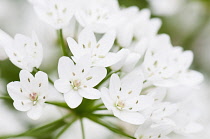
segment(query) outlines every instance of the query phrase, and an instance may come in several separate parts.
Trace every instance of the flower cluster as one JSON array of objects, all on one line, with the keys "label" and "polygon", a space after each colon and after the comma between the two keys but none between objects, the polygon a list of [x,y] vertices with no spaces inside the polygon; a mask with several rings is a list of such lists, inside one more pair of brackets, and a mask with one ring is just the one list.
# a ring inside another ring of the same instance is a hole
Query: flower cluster
[{"label": "flower cluster", "polygon": [[[74,26],[75,32],[73,37],[71,36],[61,38],[63,51],[68,54],[59,58],[58,67],[58,74],[59,78],[54,82],[50,80],[55,89],[62,94],[66,103],[71,111],[77,110],[84,100],[94,100],[98,102],[102,102],[109,112],[113,113],[114,116],[125,122],[139,126],[134,136],[138,139],[165,139],[170,137],[171,132],[184,135],[195,133],[201,130],[202,126],[196,123],[196,119],[182,121],[186,116],[190,117],[190,111],[183,112],[183,108],[186,103],[185,99],[174,102],[166,95],[173,89],[185,86],[191,88],[199,85],[203,79],[203,75],[196,71],[190,69],[193,59],[193,53],[189,50],[185,51],[179,46],[173,46],[167,34],[157,34],[161,24],[161,20],[156,18],[150,18],[151,14],[149,9],[144,9],[140,10],[136,7],[121,8],[116,0],[71,0],[67,1],[63,0],[29,0],[38,16],[43,21],[50,25],[61,33],[67,27]],[[43,50],[42,45],[33,31],[31,38],[20,34],[15,35],[14,39],[0,29],[0,59],[3,60],[8,57],[11,62],[22,70],[20,72],[20,81],[12,82],[7,85],[7,89],[10,96],[14,101],[14,107],[20,111],[27,111],[27,115],[33,119],[38,119],[44,111],[43,109],[45,104],[48,100],[49,89],[48,88],[48,76],[45,72],[38,71],[43,58]]]}]

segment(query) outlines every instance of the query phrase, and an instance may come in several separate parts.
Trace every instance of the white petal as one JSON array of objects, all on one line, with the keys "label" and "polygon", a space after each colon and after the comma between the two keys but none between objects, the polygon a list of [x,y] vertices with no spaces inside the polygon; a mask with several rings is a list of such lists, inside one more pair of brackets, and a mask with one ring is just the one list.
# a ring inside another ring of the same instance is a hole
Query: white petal
[{"label": "white petal", "polygon": [[113,45],[115,40],[116,34],[114,31],[110,31],[106,33],[99,41],[96,46],[97,46],[96,48],[96,52],[102,54],[100,55],[104,55],[109,52]]},{"label": "white petal", "polygon": [[32,109],[30,108],[34,105],[33,104],[30,100],[14,100],[14,103],[13,104],[16,109],[20,111],[28,111],[30,109]]},{"label": "white petal", "polygon": [[83,97],[82,97],[77,93],[79,92],[68,92],[70,93],[65,93],[64,96],[65,101],[70,108],[74,108],[78,107],[81,103],[83,99]]},{"label": "white petal", "polygon": [[34,120],[35,120],[39,119],[42,114],[43,110],[43,106],[38,104],[34,106],[33,105],[32,109],[27,112],[28,117]]},{"label": "white petal", "polygon": [[81,49],[81,48],[73,38],[69,37],[67,39],[68,45],[72,53],[75,57],[80,57],[83,55],[83,51],[82,53],[83,49]]},{"label": "white petal", "polygon": [[110,52],[106,55],[105,56],[105,57],[98,60],[92,65],[96,66],[107,67],[114,65],[112,64],[115,64],[121,60],[121,55],[117,53],[114,53]]},{"label": "white petal", "polygon": [[29,92],[33,91],[35,87],[33,86],[35,82],[34,78],[32,74],[26,70],[21,70],[19,74],[20,79],[20,83],[22,84],[24,88],[28,90]]},{"label": "white petal", "polygon": [[7,85],[7,89],[10,96],[13,100],[25,100],[29,97],[29,93],[31,92],[29,92],[23,87],[21,83],[16,81],[17,82],[11,82]]},{"label": "white petal", "polygon": [[185,85],[192,86],[198,85],[204,80],[204,76],[199,72],[193,70],[189,70],[191,71],[188,71],[181,75],[180,79],[181,83]]},{"label": "white petal", "polygon": [[45,73],[41,71],[40,71],[36,73],[35,76],[35,83],[37,83],[33,85],[37,87],[35,88],[40,92],[44,94],[46,94],[48,91],[48,75]]},{"label": "white petal", "polygon": [[129,53],[129,50],[124,48],[122,49],[118,52],[120,59],[120,61],[119,61],[115,64],[111,66],[111,68],[112,70],[116,71],[120,69],[121,69],[124,64],[127,57]]},{"label": "white petal", "polygon": [[134,68],[139,60],[141,56],[142,55],[140,55],[136,53],[130,53],[126,59],[126,60],[123,67],[122,66],[122,71],[129,72],[134,69]]},{"label": "white petal", "polygon": [[83,89],[79,89],[78,91],[81,96],[88,99],[99,99],[101,96],[101,92],[99,90],[92,88],[81,88]]},{"label": "white petal", "polygon": [[130,123],[130,124],[139,125],[145,122],[145,119],[143,115],[138,112],[133,112],[121,111],[119,114],[115,115],[116,113],[117,112],[113,111],[114,115],[123,121]]},{"label": "white petal", "polygon": [[105,68],[101,67],[93,67],[93,69],[92,67],[86,75],[86,80],[85,78],[87,86],[93,87],[95,86],[102,81],[105,77],[107,72]]},{"label": "white petal", "polygon": [[133,72],[134,73],[131,73],[126,76],[122,79],[122,91],[128,94],[129,95],[139,95],[142,89],[143,81],[144,79],[142,75],[138,75]]},{"label": "white petal", "polygon": [[133,24],[129,24],[125,25],[123,23],[123,28],[120,28],[118,31],[117,38],[117,42],[118,42],[120,46],[124,47],[128,47],[131,43],[134,36],[133,28]]},{"label": "white petal", "polygon": [[94,34],[90,29],[86,28],[82,30],[79,35],[78,40],[79,45],[82,45],[91,47],[96,45],[96,39]]},{"label": "white petal", "polygon": [[108,110],[111,110],[113,106],[114,102],[111,97],[109,93],[109,90],[107,88],[103,87],[101,90],[101,98],[105,106]]},{"label": "white petal", "polygon": [[161,80],[153,81],[153,83],[154,85],[160,87],[173,87],[179,85],[179,81],[172,79],[163,79],[165,80]]},{"label": "white petal", "polygon": [[111,78],[110,79],[109,87],[110,95],[114,101],[116,99],[121,87],[121,82],[119,76],[116,74],[112,74]]},{"label": "white petal", "polygon": [[59,79],[55,81],[54,84],[55,88],[60,92],[62,93],[66,93],[70,91],[72,88],[71,89],[71,85],[69,81],[70,80],[61,79]]},{"label": "white petal", "polygon": [[126,106],[128,105],[131,109],[132,107],[132,111],[138,111],[143,110],[149,107],[153,104],[154,100],[152,97],[144,95],[141,95],[141,96],[126,100],[125,104]]},{"label": "white petal", "polygon": [[59,78],[66,79],[68,80],[71,79],[72,75],[72,69],[74,68],[74,64],[72,60],[68,57],[64,57],[64,56],[60,58],[59,61],[58,66],[58,70]]}]

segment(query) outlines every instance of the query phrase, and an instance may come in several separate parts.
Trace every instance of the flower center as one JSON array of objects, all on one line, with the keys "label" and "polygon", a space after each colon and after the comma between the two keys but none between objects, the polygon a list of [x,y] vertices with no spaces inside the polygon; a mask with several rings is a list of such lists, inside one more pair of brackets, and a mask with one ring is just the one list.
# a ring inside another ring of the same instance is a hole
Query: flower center
[{"label": "flower center", "polygon": [[71,85],[74,90],[78,90],[80,88],[81,84],[81,82],[77,80],[74,80],[71,84]]},{"label": "flower center", "polygon": [[36,93],[32,93],[28,95],[30,96],[29,97],[32,102],[33,100],[33,105],[35,105],[37,103],[38,99],[38,94]]},{"label": "flower center", "polygon": [[122,110],[125,106],[124,102],[120,100],[116,102],[116,107],[120,110]]}]

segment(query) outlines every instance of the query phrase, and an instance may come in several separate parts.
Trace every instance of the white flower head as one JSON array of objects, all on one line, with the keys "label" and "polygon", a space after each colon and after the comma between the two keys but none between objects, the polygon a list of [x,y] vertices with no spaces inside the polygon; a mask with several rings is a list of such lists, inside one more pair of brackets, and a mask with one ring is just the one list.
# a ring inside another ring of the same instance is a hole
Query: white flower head
[{"label": "white flower head", "polygon": [[21,34],[16,34],[13,41],[12,39],[11,42],[7,42],[8,46],[5,46],[5,50],[11,62],[18,67],[25,70],[32,71],[34,67],[39,68],[39,67],[41,64],[43,56],[43,50],[42,46],[37,37],[35,33],[33,32],[32,34],[32,38],[30,38]]},{"label": "white flower head", "polygon": [[154,125],[150,122],[145,122],[144,124],[139,126],[139,127],[135,133],[135,135],[133,135],[137,138],[135,139],[170,139],[166,136],[169,134],[173,131],[174,126],[170,123],[165,122],[165,123],[158,124],[154,124]]},{"label": "white flower head", "polygon": [[181,47],[172,47],[169,37],[166,35],[159,35],[151,41],[150,47],[148,49],[145,56],[143,65],[145,73],[146,77],[147,75],[147,80],[151,81],[154,85],[158,86],[167,87],[176,86],[181,84],[186,85],[193,86],[198,84],[202,82],[204,76],[200,73],[189,69],[193,59],[193,53],[190,51],[183,51]]},{"label": "white flower head", "polygon": [[110,80],[109,89],[105,88],[102,88],[102,100],[108,110],[111,110],[115,116],[124,121],[129,123],[138,125],[144,123],[145,119],[145,118],[139,111],[143,110],[147,108],[153,104],[153,98],[145,95],[141,95],[140,93],[142,88],[142,84],[143,80],[142,81],[142,76],[134,74],[130,74],[125,77],[121,80],[120,79],[118,75],[114,74],[113,73]]},{"label": "white flower head", "polygon": [[70,0],[30,0],[30,1],[33,5],[36,12],[40,19],[42,20],[56,29],[60,29],[64,27],[69,24],[70,21],[73,16],[74,12],[74,1]]},{"label": "white flower head", "polygon": [[83,27],[87,27],[91,28],[94,32],[99,33],[104,33],[106,32],[115,26],[119,22],[120,18],[118,15],[119,10],[119,6],[117,1],[115,0],[90,0],[88,1],[84,0],[80,0],[81,4],[82,4],[78,10],[76,11],[75,16],[77,20],[80,24]]},{"label": "white flower head", "polygon": [[83,99],[83,97],[89,99],[98,99],[102,96],[101,95],[100,91],[94,88],[92,87],[94,87],[104,79],[106,75],[106,69],[102,67],[90,67],[90,61],[87,56],[83,56],[75,65],[74,63],[70,58],[66,57],[62,57],[59,59],[58,68],[59,79],[55,81],[54,85],[57,90],[62,93],[64,93],[64,98],[66,102],[70,108],[74,108],[78,107],[81,103]]},{"label": "white flower head", "polygon": [[12,82],[7,85],[7,89],[10,96],[14,101],[14,103],[13,104],[16,109],[20,111],[27,111],[27,115],[32,119],[36,120],[37,119],[41,116],[43,110],[44,102],[46,101],[48,93],[48,77],[46,73],[40,71],[35,74],[35,77],[29,72],[25,70],[21,70],[20,73],[20,81],[18,81]]},{"label": "white flower head", "polygon": [[94,34],[90,29],[86,28],[80,32],[78,39],[78,43],[73,39],[69,37],[68,39],[67,37],[67,41],[70,49],[73,54],[73,59],[76,61],[78,61],[81,57],[85,55],[89,55],[91,60],[91,65],[93,66],[97,66],[106,67],[110,66],[114,64],[121,59],[120,58],[116,53],[109,52],[112,47],[114,43],[115,37],[115,32],[113,31],[108,32],[97,42]]}]

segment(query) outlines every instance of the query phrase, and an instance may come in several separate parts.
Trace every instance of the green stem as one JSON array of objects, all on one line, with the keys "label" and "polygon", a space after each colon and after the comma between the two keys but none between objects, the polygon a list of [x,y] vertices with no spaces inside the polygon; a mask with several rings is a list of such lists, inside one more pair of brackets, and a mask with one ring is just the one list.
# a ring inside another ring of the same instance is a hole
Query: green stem
[{"label": "green stem", "polygon": [[73,124],[77,119],[78,118],[75,118],[70,122],[59,132],[55,138],[55,139],[59,139],[60,136]]},{"label": "green stem", "polygon": [[59,119],[48,124],[44,125],[40,127],[34,128],[22,133],[14,135],[8,135],[0,137],[0,139],[7,139],[13,137],[19,137],[28,136],[32,136],[36,135],[41,132],[44,132],[44,129],[46,129],[53,126],[54,125],[55,125],[61,122],[65,119],[69,117],[70,116],[72,115],[70,114],[68,114]]},{"label": "green stem", "polygon": [[53,105],[60,107],[65,108],[69,110],[70,110],[70,107],[64,102],[52,102],[49,101],[45,102],[45,103]]},{"label": "green stem", "polygon": [[64,56],[68,56],[67,49],[66,44],[65,46],[65,41],[63,36],[63,32],[61,28],[59,31],[58,29],[58,34],[59,40],[61,44],[62,50]]},{"label": "green stem", "polygon": [[[54,82],[49,76],[48,78],[49,81],[53,86]],[[34,68],[34,72],[37,73],[38,71],[42,71],[40,69],[36,68]]]},{"label": "green stem", "polygon": [[8,96],[0,96],[0,99],[13,100]]},{"label": "green stem", "polygon": [[116,71],[108,73],[108,75],[96,86],[94,88],[98,89],[102,84],[110,78],[112,74],[120,72],[121,71]]},{"label": "green stem", "polygon": [[129,138],[134,139],[136,138],[134,137],[133,137],[123,132],[122,129],[117,129],[119,128],[114,127],[114,125],[108,122],[105,122],[95,117],[88,116],[87,118],[94,122],[99,124],[105,127],[111,131],[120,135],[122,135]]},{"label": "green stem", "polygon": [[85,139],[85,134],[84,127],[83,120],[84,119],[80,118],[80,122],[82,133],[82,139]]}]

